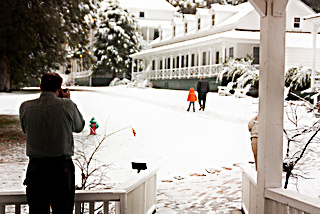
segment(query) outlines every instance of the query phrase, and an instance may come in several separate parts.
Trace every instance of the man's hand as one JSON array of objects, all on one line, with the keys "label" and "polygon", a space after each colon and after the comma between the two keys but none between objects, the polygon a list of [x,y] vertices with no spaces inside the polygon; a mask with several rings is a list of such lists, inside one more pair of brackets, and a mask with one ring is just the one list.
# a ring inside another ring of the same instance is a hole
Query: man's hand
[{"label": "man's hand", "polygon": [[62,89],[61,92],[63,98],[70,98],[70,91],[67,87],[66,89]]}]

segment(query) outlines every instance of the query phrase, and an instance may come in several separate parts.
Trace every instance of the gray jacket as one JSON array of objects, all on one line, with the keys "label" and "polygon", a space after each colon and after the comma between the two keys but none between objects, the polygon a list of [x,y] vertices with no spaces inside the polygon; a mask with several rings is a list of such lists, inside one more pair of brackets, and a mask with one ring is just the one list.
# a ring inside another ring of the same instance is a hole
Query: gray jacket
[{"label": "gray jacket", "polygon": [[29,157],[52,157],[65,155],[71,157],[74,153],[74,142],[72,132],[80,132],[84,129],[85,122],[75,103],[73,103],[69,98],[59,98],[53,93],[43,91],[38,99],[26,101],[20,105],[20,121],[23,132],[26,134],[27,145],[26,150]]}]

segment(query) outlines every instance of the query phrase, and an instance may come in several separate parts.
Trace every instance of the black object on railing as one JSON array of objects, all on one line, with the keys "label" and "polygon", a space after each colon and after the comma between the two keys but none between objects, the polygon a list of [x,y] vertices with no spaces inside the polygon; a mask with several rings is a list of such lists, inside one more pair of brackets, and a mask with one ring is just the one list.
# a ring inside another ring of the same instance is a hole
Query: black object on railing
[{"label": "black object on railing", "polygon": [[132,162],[132,169],[137,169],[137,173],[138,173],[142,170],[146,170],[147,168],[147,167],[146,163],[144,163]]}]

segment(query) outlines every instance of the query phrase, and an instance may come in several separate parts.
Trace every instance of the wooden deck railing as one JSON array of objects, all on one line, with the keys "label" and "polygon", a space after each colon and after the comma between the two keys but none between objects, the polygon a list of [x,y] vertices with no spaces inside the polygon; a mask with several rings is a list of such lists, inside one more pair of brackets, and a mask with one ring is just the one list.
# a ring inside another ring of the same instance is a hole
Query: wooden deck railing
[{"label": "wooden deck railing", "polygon": [[[265,190],[265,213],[288,214],[309,214],[320,214],[320,200],[315,198],[310,197],[293,191],[280,188],[269,188]],[[259,213],[256,210],[257,181],[257,174],[255,170],[245,165],[241,165],[242,173],[242,207],[243,211],[247,214],[252,214]]]},{"label": "wooden deck railing", "polygon": [[[81,204],[84,203],[88,203],[88,214],[93,214],[97,205],[103,204],[103,213],[109,214],[109,206],[111,202],[115,202],[116,214],[150,214],[154,212],[156,207],[156,176],[158,168],[155,169],[142,171],[132,177],[127,181],[112,189],[98,191],[86,190],[76,191],[75,200],[75,213],[80,214]],[[18,214],[23,213],[21,207],[27,203],[25,191],[21,191],[19,192],[0,192],[0,214],[4,214],[8,212]]]}]

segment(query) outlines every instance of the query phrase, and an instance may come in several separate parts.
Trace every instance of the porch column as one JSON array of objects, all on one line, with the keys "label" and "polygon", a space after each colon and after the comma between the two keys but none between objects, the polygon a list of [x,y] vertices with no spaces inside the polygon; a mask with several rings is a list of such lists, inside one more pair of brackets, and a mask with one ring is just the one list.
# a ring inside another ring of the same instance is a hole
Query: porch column
[{"label": "porch column", "polygon": [[191,62],[191,53],[189,50],[188,55],[188,69],[187,67],[188,71],[188,78],[190,78],[190,74]]},{"label": "porch column", "polygon": [[222,61],[222,63],[225,63],[226,59],[226,45],[224,41],[222,44],[222,48],[221,52],[222,56],[221,55]]},{"label": "porch column", "polygon": [[165,73],[165,60],[166,60],[164,55],[163,57],[162,55],[162,79],[164,79]]},{"label": "porch column", "polygon": [[158,57],[156,57],[155,60],[155,79],[158,79]]},{"label": "porch column", "polygon": [[140,71],[140,59],[137,59],[137,75]]},{"label": "porch column", "polygon": [[132,65],[131,70],[132,74],[131,75],[131,82],[133,80],[134,74],[134,64],[135,60],[136,59],[132,58]]},{"label": "porch column", "polygon": [[183,54],[179,53],[179,78],[178,76],[179,80],[181,78],[181,74],[182,60],[182,55]]},{"label": "porch column", "polygon": [[170,55],[170,79],[172,79],[173,73],[173,55]]},{"label": "porch column", "polygon": [[209,49],[209,73],[210,75],[208,76],[213,76],[213,67],[212,69],[213,61],[212,63],[213,59],[213,50],[211,46]]},{"label": "porch column", "polygon": [[148,25],[147,30],[147,43],[149,43],[149,38],[150,34],[149,30],[150,30]]},{"label": "porch column", "polygon": [[268,213],[268,207],[266,207],[264,192],[266,188],[276,188],[281,187],[282,183],[283,144],[283,125],[284,91],[284,76],[285,54],[286,7],[288,0],[248,0],[261,16],[260,23],[260,57],[261,55],[259,78],[259,116],[258,159],[256,213]]},{"label": "porch column", "polygon": [[198,77],[199,79],[201,75],[201,71],[200,73],[201,69],[201,50],[198,50]]},{"label": "porch column", "polygon": [[314,85],[316,73],[316,44],[318,29],[320,25],[320,24],[314,24],[313,27],[312,36],[313,34],[313,50],[312,55],[313,53],[312,57],[313,56],[312,61],[312,65],[311,82],[311,87],[312,91],[315,91],[315,87]]}]

